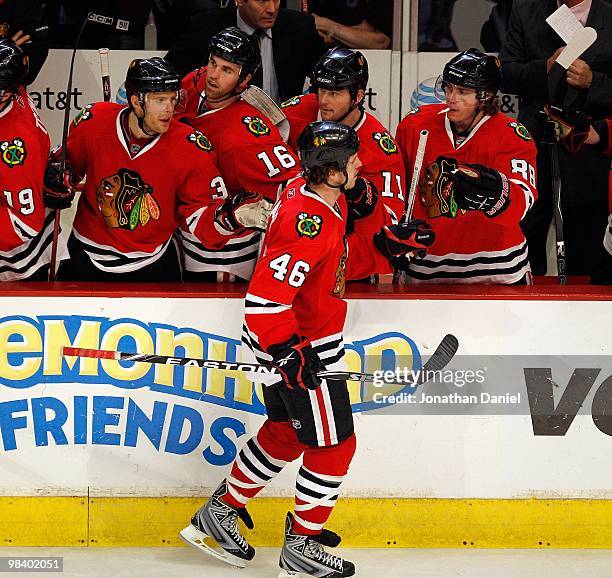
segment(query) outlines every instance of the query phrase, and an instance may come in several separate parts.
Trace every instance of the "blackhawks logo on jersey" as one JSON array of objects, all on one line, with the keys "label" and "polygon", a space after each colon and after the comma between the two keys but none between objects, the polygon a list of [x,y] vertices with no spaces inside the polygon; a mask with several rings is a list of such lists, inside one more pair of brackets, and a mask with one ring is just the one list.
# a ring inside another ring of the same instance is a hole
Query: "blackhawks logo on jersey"
[{"label": "blackhawks logo on jersey", "polygon": [[269,135],[271,131],[267,124],[261,117],[255,116],[246,116],[242,118],[242,120],[249,132],[253,134],[257,137]]},{"label": "blackhawks logo on jersey", "polygon": [[523,124],[516,122],[511,122],[507,125],[514,129],[515,134],[525,141],[531,141],[532,138],[527,128]]},{"label": "blackhawks logo on jersey", "polygon": [[195,131],[187,136],[187,140],[195,145],[199,149],[203,151],[208,152],[212,151],[213,147],[211,143],[205,135],[197,131]]},{"label": "blackhawks logo on jersey", "polygon": [[2,160],[10,169],[24,164],[27,154],[25,144],[21,138],[17,137],[11,141],[4,141],[0,142],[0,152]]},{"label": "blackhawks logo on jersey", "polygon": [[376,132],[372,134],[374,139],[385,154],[389,156],[394,154],[398,154],[398,149],[396,144],[393,138],[386,130],[382,132]]},{"label": "blackhawks logo on jersey", "polygon": [[281,108],[285,108],[299,105],[301,101],[301,97],[299,96],[295,96],[281,103]]},{"label": "blackhawks logo on jersey", "polygon": [[151,219],[159,221],[161,214],[160,208],[152,193],[154,189],[149,185],[145,184],[142,178],[137,172],[130,169],[121,168],[116,174],[103,178],[96,189],[97,206],[107,226],[111,228],[120,228],[134,231],[139,225],[145,227]]},{"label": "blackhawks logo on jersey", "polygon": [[310,215],[304,212],[302,212],[297,215],[296,229],[300,237],[305,236],[312,239],[319,235],[322,225],[322,218],[317,215]]},{"label": "blackhawks logo on jersey", "polygon": [[73,122],[74,127],[78,126],[81,122],[89,120],[93,117],[92,109],[94,104],[87,104],[75,118]]}]

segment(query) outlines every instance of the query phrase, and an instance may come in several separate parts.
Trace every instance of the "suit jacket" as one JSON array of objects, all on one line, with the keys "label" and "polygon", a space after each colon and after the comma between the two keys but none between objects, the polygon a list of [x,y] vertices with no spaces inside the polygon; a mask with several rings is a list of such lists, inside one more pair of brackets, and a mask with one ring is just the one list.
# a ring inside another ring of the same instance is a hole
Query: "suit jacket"
[{"label": "suit jacket", "polygon": [[[281,8],[272,30],[273,57],[281,101],[302,93],[306,76],[310,75],[316,63],[325,51],[324,43],[316,31],[313,17],[296,11]],[[209,58],[208,43],[211,37],[224,28],[237,25],[236,10],[235,6],[226,8],[200,12],[191,18],[189,30],[166,55],[165,59],[172,63],[183,76],[189,72],[207,63]]]},{"label": "suit jacket", "polygon": [[[500,54],[502,65],[502,91],[520,95],[519,120],[526,125],[537,143],[540,139],[541,129],[536,115],[548,100],[547,60],[564,42],[544,20],[557,9],[557,0],[515,0],[513,6],[505,43]],[[592,5],[586,24],[597,31],[598,39],[581,57],[593,70],[592,86],[583,95],[583,110],[597,119],[612,115],[612,4],[605,0],[592,0]],[[561,174],[563,185],[563,200],[565,205],[583,205],[600,201],[607,196],[609,162],[588,147],[584,147],[576,156],[570,156],[560,147]],[[548,183],[539,182],[538,189],[547,196]]]}]

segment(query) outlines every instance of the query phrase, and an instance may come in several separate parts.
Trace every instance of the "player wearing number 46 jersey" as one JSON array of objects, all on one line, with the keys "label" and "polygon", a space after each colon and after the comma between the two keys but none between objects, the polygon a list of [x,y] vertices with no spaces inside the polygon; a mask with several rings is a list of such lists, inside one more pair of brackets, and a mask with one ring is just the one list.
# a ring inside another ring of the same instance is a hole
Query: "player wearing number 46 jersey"
[{"label": "player wearing number 46 jersey", "polygon": [[473,48],[450,60],[438,81],[437,92],[446,103],[425,106],[411,113],[400,122],[396,135],[407,169],[411,175],[421,130],[427,129],[429,134],[414,207],[414,218],[430,219],[437,236],[436,247],[423,257],[414,256],[407,266],[408,281],[442,283],[492,283],[501,284],[530,283],[531,277],[526,241],[520,227],[520,222],[536,198],[535,147],[526,128],[498,111],[496,95],[501,79],[499,61]]},{"label": "player wearing number 46 jersey", "polygon": [[[183,121],[206,134],[217,151],[218,164],[226,186],[217,186],[216,197],[226,199],[228,212],[233,212],[243,205],[242,197],[235,199],[240,190],[258,193],[270,202],[267,206],[245,207],[242,211],[265,211],[275,202],[286,181],[298,174],[297,159],[284,141],[275,125],[260,111],[240,98],[241,93],[249,86],[254,74],[261,64],[260,52],[253,39],[237,28],[231,27],[212,37],[209,43],[210,58],[207,66],[188,74],[181,83],[188,95],[188,108],[183,117]],[[243,279],[250,279],[257,257],[261,236],[259,232],[224,221],[220,230],[226,237],[221,243],[205,246],[186,231],[181,231],[186,280],[229,280],[227,274]],[[227,275],[216,275],[223,271]]]},{"label": "player wearing number 46 jersey", "polygon": [[[22,83],[28,74],[27,60],[22,51],[12,40],[0,40],[0,180],[2,184],[2,195],[0,199],[0,219],[2,232],[0,236],[0,281],[31,280],[47,280],[53,232],[53,214],[44,208],[42,196],[42,182],[50,144],[49,138]],[[65,252],[61,251],[60,258],[65,258]]]},{"label": "player wearing number 46 jersey", "polygon": [[72,123],[66,150],[67,172],[61,176],[56,152],[48,165],[45,180],[45,200],[49,206],[59,209],[70,206],[76,184],[86,175],[86,185],[79,200],[69,245],[71,259],[60,266],[57,278],[73,280],[178,281],[180,277],[178,254],[173,242],[173,234],[180,224],[200,238],[218,235],[212,225],[218,207],[212,197],[211,182],[221,181],[213,150],[205,136],[175,120],[173,116],[180,99],[180,78],[168,63],[159,58],[133,60],[125,78],[129,107],[111,103],[99,103],[85,107]]},{"label": "player wearing number 46 jersey", "polygon": [[[434,240],[431,230],[423,221],[388,226],[367,235],[346,233],[347,205],[343,194],[355,187],[361,165],[358,154],[359,140],[353,128],[334,122],[318,122],[308,125],[297,141],[304,176],[290,181],[273,210],[260,257],[251,280],[245,304],[245,325],[243,339],[260,362],[274,364],[283,377],[263,390],[268,418],[255,436],[246,443],[233,464],[228,478],[223,481],[210,500],[193,516],[191,524],[180,535],[193,546],[237,566],[244,566],[256,553],[237,527],[238,517],[250,523],[245,507],[289,462],[302,458],[296,484],[294,513],[287,513],[284,544],[279,561],[282,570],[322,578],[340,578],[354,575],[354,564],[325,551],[322,546],[337,546],[341,538],[323,527],[332,511],[356,447],[351,408],[346,381],[321,380],[317,375],[320,370],[338,368],[344,354],[342,334],[347,304],[342,300],[346,278],[361,278],[377,272],[391,272],[390,259],[415,250],[426,250]],[[209,536],[214,538],[222,550],[211,549],[205,540]]]},{"label": "player wearing number 46 jersey", "polygon": [[405,200],[404,194],[406,189],[404,164],[395,141],[387,129],[373,116],[364,110],[363,103],[369,77],[367,61],[361,52],[342,48],[334,48],[326,53],[317,64],[312,75],[312,88],[315,92],[302,96],[297,96],[283,103],[282,108],[290,124],[289,143],[293,148],[299,135],[308,123],[318,120],[323,120],[339,122],[352,127],[358,134],[360,141],[361,176],[373,183],[380,193],[380,197],[391,217],[392,221],[397,222],[404,212]]}]

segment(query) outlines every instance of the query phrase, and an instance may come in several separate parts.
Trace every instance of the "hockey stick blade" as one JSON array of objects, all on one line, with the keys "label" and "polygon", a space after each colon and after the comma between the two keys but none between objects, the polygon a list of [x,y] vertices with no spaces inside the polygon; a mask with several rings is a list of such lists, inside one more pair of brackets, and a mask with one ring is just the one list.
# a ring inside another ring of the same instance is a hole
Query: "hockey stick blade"
[{"label": "hockey stick blade", "polygon": [[[275,366],[252,363],[232,362],[219,360],[209,360],[197,358],[177,357],[152,354],[132,353],[116,351],[89,349],[62,346],[61,351],[62,356],[84,357],[120,361],[126,361],[200,368],[239,371],[264,375],[281,375]],[[410,381],[398,381],[397,385],[420,385],[426,381],[427,371],[439,371],[448,365],[458,349],[458,340],[454,335],[448,334],[443,339],[430,358],[424,365],[416,382]],[[330,379],[367,382],[380,381],[382,376],[367,373],[324,370],[316,375],[323,379]]]}]

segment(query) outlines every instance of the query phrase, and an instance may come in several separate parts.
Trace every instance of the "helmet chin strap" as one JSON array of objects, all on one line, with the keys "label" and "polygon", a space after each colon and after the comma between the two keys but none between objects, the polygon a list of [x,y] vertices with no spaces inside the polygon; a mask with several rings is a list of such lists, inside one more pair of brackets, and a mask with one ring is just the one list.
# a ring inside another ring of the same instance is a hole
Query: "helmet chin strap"
[{"label": "helmet chin strap", "polygon": [[[141,117],[137,114],[135,109],[132,107],[130,107],[137,120],[137,123],[141,131],[145,133],[148,137],[154,137],[159,136],[159,132],[149,132],[145,127],[144,123],[144,119],[145,115]],[[146,115],[146,106],[144,94],[141,98],[139,95],[139,102]]]}]

